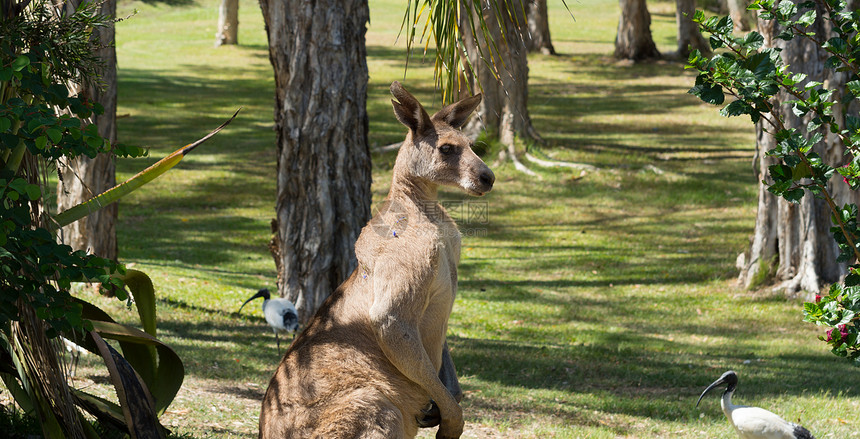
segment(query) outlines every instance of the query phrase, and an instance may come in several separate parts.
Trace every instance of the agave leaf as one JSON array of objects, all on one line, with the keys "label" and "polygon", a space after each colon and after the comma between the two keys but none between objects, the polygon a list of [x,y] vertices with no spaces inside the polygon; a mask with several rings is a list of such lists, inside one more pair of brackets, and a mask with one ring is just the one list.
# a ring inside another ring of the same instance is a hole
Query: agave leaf
[{"label": "agave leaf", "polygon": [[[83,307],[83,317],[91,321],[95,331],[104,338],[118,341],[124,357],[132,366],[147,386],[154,400],[156,412],[160,415],[169,407],[179,390],[184,379],[184,366],[179,356],[169,346],[147,333],[135,328],[117,323],[99,308],[87,302],[77,300]],[[99,353],[98,348],[88,337],[81,346],[94,353]]]},{"label": "agave leaf", "polygon": [[145,332],[155,337],[157,336],[157,328],[154,287],[150,278],[144,272],[137,270],[127,269],[126,274],[120,277],[128,288],[133,296],[135,304],[137,308],[141,324]]},{"label": "agave leaf", "polygon": [[[143,331],[127,326],[119,324],[105,312],[93,304],[76,298],[75,301],[82,306],[82,317],[92,322],[95,329],[105,338],[118,340],[123,355],[140,376],[149,389],[155,399],[156,410],[162,414],[172,402],[184,379],[184,366],[178,355],[168,346],[155,338],[156,332],[156,313],[154,288],[149,277],[141,271],[129,269],[121,277],[134,297]],[[84,340],[81,345],[91,352],[98,353],[97,346]]]},{"label": "agave leaf", "polygon": [[15,375],[7,373],[0,373],[0,379],[2,379],[8,391],[16,403],[24,413],[31,413],[34,409],[32,401],[29,395],[20,384],[18,380],[17,374]]},{"label": "agave leaf", "polygon": [[100,397],[72,388],[71,391],[77,405],[87,412],[94,416],[100,424],[108,426],[127,434],[129,433],[122,407],[112,402]]},{"label": "agave leaf", "polygon": [[[101,439],[99,434],[89,420],[84,415],[79,409],[77,412],[79,420],[83,430],[86,439]],[[71,392],[74,390],[70,388]],[[74,393],[72,396],[75,397]]]},{"label": "agave leaf", "polygon": [[123,183],[108,190],[86,201],[58,214],[54,219],[58,228],[63,227],[76,221],[105,206],[117,201],[122,197],[127,195],[141,186],[166,172],[180,162],[189,152],[213,136],[230,123],[235,118],[239,111],[238,109],[232,117],[217,128],[202,138],[177,150]]},{"label": "agave leaf", "polygon": [[158,421],[153,400],[146,387],[128,362],[114,348],[107,344],[97,331],[90,331],[89,335],[97,347],[107,367],[128,427],[132,439],[163,439],[162,428]]},{"label": "agave leaf", "polygon": [[[154,287],[151,280],[145,273],[138,270],[128,269],[121,278],[133,296],[138,313],[141,325],[145,332],[153,337],[157,337],[155,299]],[[154,384],[158,353],[153,345],[143,347],[148,353],[141,352],[140,348],[132,348],[128,346],[128,353],[124,347],[123,352],[126,357],[144,377],[145,382],[149,385]]]}]

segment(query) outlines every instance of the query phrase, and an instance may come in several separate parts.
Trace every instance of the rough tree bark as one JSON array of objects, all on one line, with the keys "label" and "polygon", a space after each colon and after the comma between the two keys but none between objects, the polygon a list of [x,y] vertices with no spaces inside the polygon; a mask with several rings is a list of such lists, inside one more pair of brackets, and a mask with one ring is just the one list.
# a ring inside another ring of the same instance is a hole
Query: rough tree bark
[{"label": "rough tree bark", "polygon": [[219,8],[219,17],[216,32],[215,46],[228,45],[234,45],[238,44],[238,26],[239,22],[238,18],[239,0],[221,0]]},{"label": "rough tree bark", "polygon": [[268,37],[270,58],[275,74],[275,116],[278,154],[276,218],[273,222],[272,252],[277,265],[279,294],[295,302],[301,321],[306,323],[327,296],[355,269],[354,243],[370,216],[371,182],[366,103],[368,73],[366,61],[365,34],[370,12],[366,0],[319,0],[310,3],[297,0],[260,0]]},{"label": "rough tree bark", "polygon": [[[776,289],[782,289],[788,294],[804,291],[809,293],[817,292],[822,285],[838,281],[846,272],[845,264],[836,262],[838,250],[830,231],[830,212],[824,200],[817,199],[807,193],[799,204],[791,204],[769,193],[762,184],[759,188],[756,223],[749,250],[738,257],[739,282],[747,288],[755,288],[769,282],[777,283]],[[808,73],[807,81],[819,81],[837,89],[833,99],[839,102],[848,76],[823,67],[829,54],[805,38],[795,38],[789,42],[776,38],[780,31],[778,24],[770,20],[759,20],[759,30],[765,38],[765,47],[781,47],[784,62],[791,66],[791,71]],[[757,127],[756,176],[757,182],[768,175],[768,167],[775,162],[764,154],[776,145],[774,137],[763,130],[772,128],[760,121]],[[835,135],[822,131],[826,138],[813,148],[828,164],[838,165],[844,162],[844,147]],[[782,118],[787,128],[795,128],[805,133],[808,118],[801,119],[795,116],[787,104],[776,107],[774,116]],[[828,185],[838,203],[859,202],[856,191],[850,191],[840,178],[833,178]],[[810,30],[823,37],[831,32],[824,20],[817,20]],[[844,124],[843,110],[837,105],[833,115],[840,124]],[[789,99],[784,93],[778,97],[781,103]]]},{"label": "rough tree bark", "polygon": [[651,20],[645,0],[619,0],[621,9],[617,35],[615,43],[615,58],[638,61],[662,57],[653,40],[650,28]]},{"label": "rough tree bark", "polygon": [[[58,212],[62,211],[80,203],[116,185],[115,172],[115,159],[109,154],[100,154],[94,158],[80,157],[74,160],[62,160],[59,166],[61,179],[58,185]],[[99,103],[104,107],[104,114],[94,115],[91,121],[97,126],[99,134],[113,144],[117,142],[116,120],[117,85],[116,54],[114,43],[115,28],[112,22],[108,26],[93,30],[94,37],[100,40],[99,58],[105,63],[100,73],[102,84],[88,84],[69,91]],[[113,203],[62,229],[59,235],[64,243],[76,249],[88,250],[97,256],[117,260],[118,254],[115,225],[118,211],[118,203]],[[116,17],[116,0],[107,0],[101,3],[100,13],[109,17]],[[64,3],[70,14],[80,4],[79,0]]]},{"label": "rough tree bark", "polygon": [[678,54],[682,59],[686,59],[692,51],[696,49],[705,54],[709,54],[711,52],[709,44],[702,35],[697,25],[692,21],[696,8],[696,0],[676,0],[676,20],[678,28]]},{"label": "rough tree bark", "polygon": [[524,36],[525,43],[529,52],[539,52],[545,55],[553,55],[556,53],[551,41],[548,21],[547,0],[526,0],[526,10],[528,25],[528,33]]}]

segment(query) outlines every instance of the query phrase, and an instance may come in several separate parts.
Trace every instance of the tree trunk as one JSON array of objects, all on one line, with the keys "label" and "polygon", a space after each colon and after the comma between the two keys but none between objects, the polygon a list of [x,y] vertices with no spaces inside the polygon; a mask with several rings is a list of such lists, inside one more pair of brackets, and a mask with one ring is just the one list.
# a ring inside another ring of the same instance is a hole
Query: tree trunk
[{"label": "tree trunk", "polygon": [[219,17],[216,32],[216,37],[215,46],[228,45],[234,45],[238,44],[238,18],[239,0],[221,0],[219,8]]},{"label": "tree trunk", "polygon": [[555,51],[551,41],[548,21],[547,0],[526,0],[527,16],[528,28],[529,32],[524,36],[525,43],[529,52],[539,52],[545,55],[554,55]]},{"label": "tree trunk", "polygon": [[651,20],[645,0],[620,0],[621,13],[615,45],[615,58],[637,61],[660,58],[660,54],[653,40],[650,28]]},{"label": "tree trunk", "polygon": [[355,268],[354,244],[362,228],[370,217],[371,175],[366,104],[368,73],[366,61],[365,35],[370,13],[366,0],[320,0],[310,3],[297,0],[260,0],[268,35],[270,59],[275,71],[275,116],[278,154],[276,218],[273,222],[272,252],[278,268],[278,288],[280,295],[295,302],[301,322],[307,322],[323,301]]},{"label": "tree trunk", "polygon": [[[61,180],[58,186],[58,213],[72,207],[102,192],[115,186],[115,160],[110,154],[100,154],[93,159],[83,156],[71,161],[63,159],[59,165]],[[105,63],[101,72],[101,84],[91,84],[80,87],[70,87],[70,93],[75,93],[91,101],[100,103],[104,108],[103,115],[93,115],[91,122],[97,126],[99,135],[109,140],[112,145],[117,142],[116,121],[117,85],[116,56],[114,41],[115,30],[112,22],[107,26],[93,30],[93,37],[100,39],[99,57]],[[117,260],[118,254],[115,226],[119,204],[113,203],[60,230],[60,238],[66,244],[78,250],[87,250],[100,257]],[[109,17],[116,17],[116,0],[106,0],[101,4],[100,13]],[[67,12],[72,13],[80,1],[66,2]]]},{"label": "tree trunk", "polygon": [[[791,294],[802,290],[810,293],[817,292],[822,285],[838,281],[847,271],[845,263],[836,263],[838,248],[829,230],[831,226],[830,213],[825,201],[806,194],[799,204],[791,204],[767,191],[762,184],[759,189],[756,223],[749,251],[739,259],[739,282],[747,288],[756,288],[766,283],[777,283],[777,288]],[[776,38],[780,31],[778,24],[771,20],[759,20],[759,30],[765,38],[765,47],[781,47],[783,60],[794,71],[808,74],[807,81],[819,81],[837,89],[832,99],[839,103],[844,92],[847,75],[823,67],[830,54],[804,38],[797,37],[789,42]],[[757,182],[768,175],[768,166],[774,163],[773,159],[765,156],[765,152],[776,146],[775,138],[763,130],[772,128],[761,120],[757,126],[756,177]],[[825,139],[813,148],[829,164],[838,166],[845,162],[844,147],[836,136],[824,130]],[[801,119],[794,115],[789,105],[783,104],[775,108],[775,114],[769,116],[783,119],[786,127],[805,132],[809,117]],[[827,185],[839,205],[849,202],[858,202],[856,191],[850,191],[840,178],[834,178]],[[831,30],[825,21],[820,19],[808,29],[826,40]],[[844,127],[844,113],[838,104],[834,111],[834,117]],[[779,102],[785,102],[790,98],[783,92],[778,96]]]},{"label": "tree trunk", "polygon": [[676,20],[678,28],[678,55],[683,59],[687,59],[690,53],[694,50],[698,50],[704,54],[710,54],[711,50],[709,44],[702,35],[696,23],[692,21],[696,9],[695,0],[676,0]]},{"label": "tree trunk", "polygon": [[726,5],[733,22],[735,32],[745,32],[750,30],[748,15],[746,8],[748,3],[744,0],[726,0]]},{"label": "tree trunk", "polygon": [[[481,54],[489,56],[489,47],[481,31],[477,30],[478,42],[472,36],[472,26],[477,29],[479,17],[473,17],[473,22],[469,22],[469,14],[461,13],[461,30],[465,47],[471,64],[474,70],[470,79],[474,90],[483,92],[483,100],[476,111],[476,115],[463,130],[472,135],[477,135],[480,130],[485,130],[492,135],[498,135],[501,142],[507,145],[513,145],[515,137],[535,139],[539,138],[533,127],[527,110],[528,92],[528,72],[527,49],[524,42],[525,26],[522,5],[515,1],[505,3],[510,10],[503,12],[505,31],[503,36],[493,10],[484,10],[484,18],[491,37],[495,41],[496,57],[494,61],[481,59]],[[481,90],[477,89],[479,82]]]}]

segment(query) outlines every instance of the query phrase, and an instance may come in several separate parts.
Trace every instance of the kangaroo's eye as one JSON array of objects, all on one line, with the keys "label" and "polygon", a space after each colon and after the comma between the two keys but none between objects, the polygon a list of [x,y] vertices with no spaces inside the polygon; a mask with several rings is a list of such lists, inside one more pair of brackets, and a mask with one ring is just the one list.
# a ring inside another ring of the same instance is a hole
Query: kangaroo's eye
[{"label": "kangaroo's eye", "polygon": [[443,144],[438,148],[441,153],[445,155],[451,154],[452,153],[454,149],[451,145],[447,144]]}]

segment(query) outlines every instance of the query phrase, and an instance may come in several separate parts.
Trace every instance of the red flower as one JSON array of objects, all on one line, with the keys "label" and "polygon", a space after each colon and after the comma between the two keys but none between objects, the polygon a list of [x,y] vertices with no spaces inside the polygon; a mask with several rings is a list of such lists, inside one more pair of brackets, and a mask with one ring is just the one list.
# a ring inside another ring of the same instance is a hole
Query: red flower
[{"label": "red flower", "polygon": [[828,342],[832,341],[832,335],[833,329],[830,329],[826,331],[826,341]]},{"label": "red flower", "polygon": [[815,297],[815,303],[820,303],[820,302],[822,298],[822,296],[818,294],[816,294]]},{"label": "red flower", "polygon": [[848,335],[848,331],[846,325],[844,324],[840,325],[838,325],[838,327],[840,334],[842,340],[846,340]]}]

